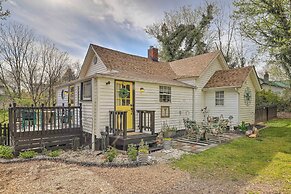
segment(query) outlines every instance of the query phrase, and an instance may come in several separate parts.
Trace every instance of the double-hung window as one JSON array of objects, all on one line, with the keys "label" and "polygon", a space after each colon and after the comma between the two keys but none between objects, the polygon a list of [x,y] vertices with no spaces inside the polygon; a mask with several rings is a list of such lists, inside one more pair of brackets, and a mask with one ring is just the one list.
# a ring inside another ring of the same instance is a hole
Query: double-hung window
[{"label": "double-hung window", "polygon": [[81,100],[88,101],[92,100],[92,87],[91,80],[83,82],[81,84]]},{"label": "double-hung window", "polygon": [[160,86],[159,88],[159,92],[160,102],[171,102],[171,87],[167,86]]},{"label": "double-hung window", "polygon": [[224,104],[224,91],[216,91],[215,94],[215,105],[218,106],[223,106]]}]

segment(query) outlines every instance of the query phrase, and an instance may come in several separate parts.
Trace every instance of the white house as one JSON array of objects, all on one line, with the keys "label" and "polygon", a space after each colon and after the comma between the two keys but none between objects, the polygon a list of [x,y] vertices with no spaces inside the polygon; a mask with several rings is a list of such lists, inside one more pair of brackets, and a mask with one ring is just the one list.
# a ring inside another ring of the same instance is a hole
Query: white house
[{"label": "white house", "polygon": [[259,78],[260,83],[263,90],[270,91],[280,96],[281,95],[283,95],[284,91],[290,89],[290,84],[291,82],[287,80],[283,81],[273,81],[269,80],[269,76],[268,72],[265,72],[263,80],[262,78]]},{"label": "white house", "polygon": [[[148,51],[148,58],[128,54],[91,44],[88,50],[78,79],[69,83],[57,86],[57,104],[72,105],[77,105],[82,102],[83,112],[83,128],[85,132],[92,133],[92,128],[97,137],[100,137],[100,132],[105,130],[105,127],[109,125],[109,111],[123,111],[127,112],[127,127],[129,130],[138,128],[139,119],[137,115],[137,110],[146,110],[155,111],[155,132],[160,131],[165,124],[176,127],[179,129],[184,129],[183,118],[189,118],[198,122],[202,122],[205,116],[223,116],[224,118],[233,117],[233,121],[236,125],[242,121],[254,123],[255,119],[255,92],[261,89],[256,72],[254,67],[248,67],[237,69],[229,69],[222,54],[218,51],[171,62],[158,62],[158,49],[150,47]],[[207,106],[207,110],[205,114],[201,110]]]}]

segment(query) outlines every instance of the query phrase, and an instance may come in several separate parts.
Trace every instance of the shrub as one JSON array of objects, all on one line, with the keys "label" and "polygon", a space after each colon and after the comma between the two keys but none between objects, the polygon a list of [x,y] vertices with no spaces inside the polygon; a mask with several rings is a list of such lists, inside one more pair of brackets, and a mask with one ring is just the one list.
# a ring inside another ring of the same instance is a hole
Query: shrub
[{"label": "shrub", "polygon": [[31,150],[29,151],[20,152],[20,155],[18,155],[22,158],[26,159],[35,157],[37,154],[37,152]]},{"label": "shrub", "polygon": [[14,157],[13,153],[13,149],[11,147],[5,146],[0,145],[0,158],[10,159]]},{"label": "shrub", "polygon": [[144,143],[143,139],[142,139],[139,145],[139,153],[141,153],[148,154],[149,152],[149,146],[148,145]]},{"label": "shrub", "polygon": [[106,159],[108,162],[112,162],[116,157],[118,154],[116,148],[112,147],[109,147],[105,154],[106,158]]},{"label": "shrub", "polygon": [[246,124],[243,120],[242,122],[238,127],[242,132],[246,132],[248,129],[248,124]]},{"label": "shrub", "polygon": [[135,146],[132,144],[131,143],[128,147],[127,153],[128,157],[131,161],[136,161],[137,160],[137,156],[138,152],[136,146]]},{"label": "shrub", "polygon": [[60,156],[61,152],[61,150],[53,150],[55,151],[51,151],[46,154],[47,156],[52,157],[56,157]]}]

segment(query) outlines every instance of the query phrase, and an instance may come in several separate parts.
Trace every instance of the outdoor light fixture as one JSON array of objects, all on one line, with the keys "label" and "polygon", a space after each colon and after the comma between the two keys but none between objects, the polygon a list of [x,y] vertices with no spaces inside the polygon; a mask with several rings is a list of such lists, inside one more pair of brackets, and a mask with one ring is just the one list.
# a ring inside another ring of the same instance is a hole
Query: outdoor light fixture
[{"label": "outdoor light fixture", "polygon": [[110,83],[112,82],[108,81],[107,80],[106,85],[110,85]]},{"label": "outdoor light fixture", "polygon": [[143,93],[145,91],[144,88],[140,88],[140,92]]}]

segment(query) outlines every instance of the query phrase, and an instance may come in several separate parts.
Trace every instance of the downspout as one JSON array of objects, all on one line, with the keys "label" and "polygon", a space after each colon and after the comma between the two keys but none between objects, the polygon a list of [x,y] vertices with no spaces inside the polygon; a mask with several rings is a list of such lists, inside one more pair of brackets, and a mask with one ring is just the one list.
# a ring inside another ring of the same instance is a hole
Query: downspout
[{"label": "downspout", "polygon": [[192,92],[192,121],[196,120],[195,119],[195,114],[194,116],[195,110],[195,106],[194,108],[195,104],[195,87],[194,85]]},{"label": "downspout", "polygon": [[97,86],[95,81],[97,80],[94,78],[93,77],[91,81],[92,83],[92,119],[93,117],[92,122],[92,151],[95,151],[95,144],[96,122],[96,104],[97,98],[96,100],[96,95],[95,90],[97,89],[96,85]]},{"label": "downspout", "polygon": [[239,89],[238,88],[234,88],[238,95],[237,99],[238,97],[237,101],[238,99],[237,104],[238,102],[237,108],[238,106],[237,113],[237,118],[238,116],[237,122],[239,123],[237,123],[239,126],[240,122],[240,96]]}]

